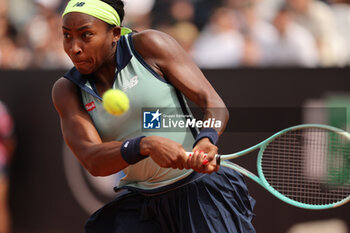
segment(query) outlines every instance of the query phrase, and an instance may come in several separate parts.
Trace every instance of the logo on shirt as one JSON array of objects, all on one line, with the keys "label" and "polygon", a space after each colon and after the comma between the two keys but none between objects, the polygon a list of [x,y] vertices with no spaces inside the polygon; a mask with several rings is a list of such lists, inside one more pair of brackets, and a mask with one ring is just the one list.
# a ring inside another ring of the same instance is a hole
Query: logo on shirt
[{"label": "logo on shirt", "polygon": [[125,91],[132,88],[138,84],[139,80],[138,81],[138,76],[135,76],[133,77],[129,80],[125,80],[123,86],[122,85],[122,89],[125,93]]},{"label": "logo on shirt", "polygon": [[150,111],[147,111],[143,112],[143,128],[146,129],[160,129],[161,127],[161,117],[162,113],[159,112],[159,109],[156,109],[158,110],[154,112]]},{"label": "logo on shirt", "polygon": [[72,7],[81,7],[85,5],[85,2],[78,2]]},{"label": "logo on shirt", "polygon": [[88,112],[89,112],[95,109],[96,107],[95,103],[92,101],[92,102],[85,104],[85,107]]}]

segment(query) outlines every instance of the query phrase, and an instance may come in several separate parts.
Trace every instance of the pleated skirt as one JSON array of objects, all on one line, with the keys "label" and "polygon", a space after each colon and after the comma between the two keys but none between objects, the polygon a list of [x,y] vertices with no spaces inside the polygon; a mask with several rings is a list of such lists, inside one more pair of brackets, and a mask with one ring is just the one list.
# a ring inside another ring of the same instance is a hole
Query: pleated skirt
[{"label": "pleated skirt", "polygon": [[194,233],[256,233],[251,222],[254,215],[253,212],[255,201],[249,194],[245,183],[242,176],[238,173],[231,169],[221,167],[219,172],[210,174],[199,174],[195,172],[188,177],[166,189],[147,192],[130,188],[126,188],[117,196],[115,200],[107,204],[92,215],[87,222],[85,226],[85,233]]}]

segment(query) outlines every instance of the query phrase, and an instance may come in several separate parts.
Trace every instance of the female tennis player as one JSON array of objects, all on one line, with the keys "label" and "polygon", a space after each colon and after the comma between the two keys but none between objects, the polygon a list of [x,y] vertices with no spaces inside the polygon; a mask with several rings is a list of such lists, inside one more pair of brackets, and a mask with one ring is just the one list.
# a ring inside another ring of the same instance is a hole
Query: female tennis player
[{"label": "female tennis player", "polygon": [[[76,66],[56,82],[52,92],[53,102],[60,117],[62,133],[66,142],[83,166],[94,176],[107,176],[123,170],[126,175],[120,183],[116,199],[103,207],[90,217],[85,227],[85,233],[140,232],[201,232],[255,232],[251,223],[254,201],[250,196],[241,175],[231,170],[219,169],[213,158],[218,149],[215,145],[228,120],[228,112],[223,102],[198,68],[174,39],[159,31],[149,30],[137,33],[120,26],[124,16],[123,2],[119,0],[70,0],[63,14],[63,43],[65,51]],[[185,130],[144,130],[142,125],[144,115],[143,108],[152,108],[160,111],[150,112],[156,120],[160,114],[175,115],[189,115],[184,97],[185,96],[204,110],[204,120],[213,119],[222,123],[215,128],[204,128],[199,133],[193,128]],[[110,115],[103,109],[101,97],[105,91],[112,88],[124,90],[130,100],[130,109],[124,114],[118,117]],[[185,152],[192,150],[193,154],[187,156]]]}]

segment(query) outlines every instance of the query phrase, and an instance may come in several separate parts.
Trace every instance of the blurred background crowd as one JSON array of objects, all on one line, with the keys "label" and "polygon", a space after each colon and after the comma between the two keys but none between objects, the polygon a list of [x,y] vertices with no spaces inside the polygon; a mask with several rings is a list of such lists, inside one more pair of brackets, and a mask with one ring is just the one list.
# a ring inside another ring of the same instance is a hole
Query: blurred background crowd
[{"label": "blurred background crowd", "polygon": [[[288,66],[299,67],[344,67],[350,65],[350,0],[124,0],[125,4],[126,14],[123,24],[136,30],[140,31],[151,28],[163,31],[173,36],[189,53],[197,64],[202,68],[210,69],[219,68],[254,67],[284,67]],[[0,69],[53,69],[70,68],[72,64],[62,49],[61,30],[61,15],[67,0],[0,0]]]}]

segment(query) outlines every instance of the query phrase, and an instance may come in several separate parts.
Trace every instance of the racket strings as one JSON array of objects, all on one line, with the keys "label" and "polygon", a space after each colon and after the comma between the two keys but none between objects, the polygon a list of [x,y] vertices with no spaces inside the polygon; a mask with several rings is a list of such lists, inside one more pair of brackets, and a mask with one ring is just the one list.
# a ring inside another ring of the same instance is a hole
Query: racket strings
[{"label": "racket strings", "polygon": [[308,128],[288,131],[276,138],[265,147],[261,161],[261,168],[267,182],[275,189],[289,198],[302,203],[314,205],[324,205],[338,202],[350,196],[350,146],[349,139],[341,134],[320,128]]}]

